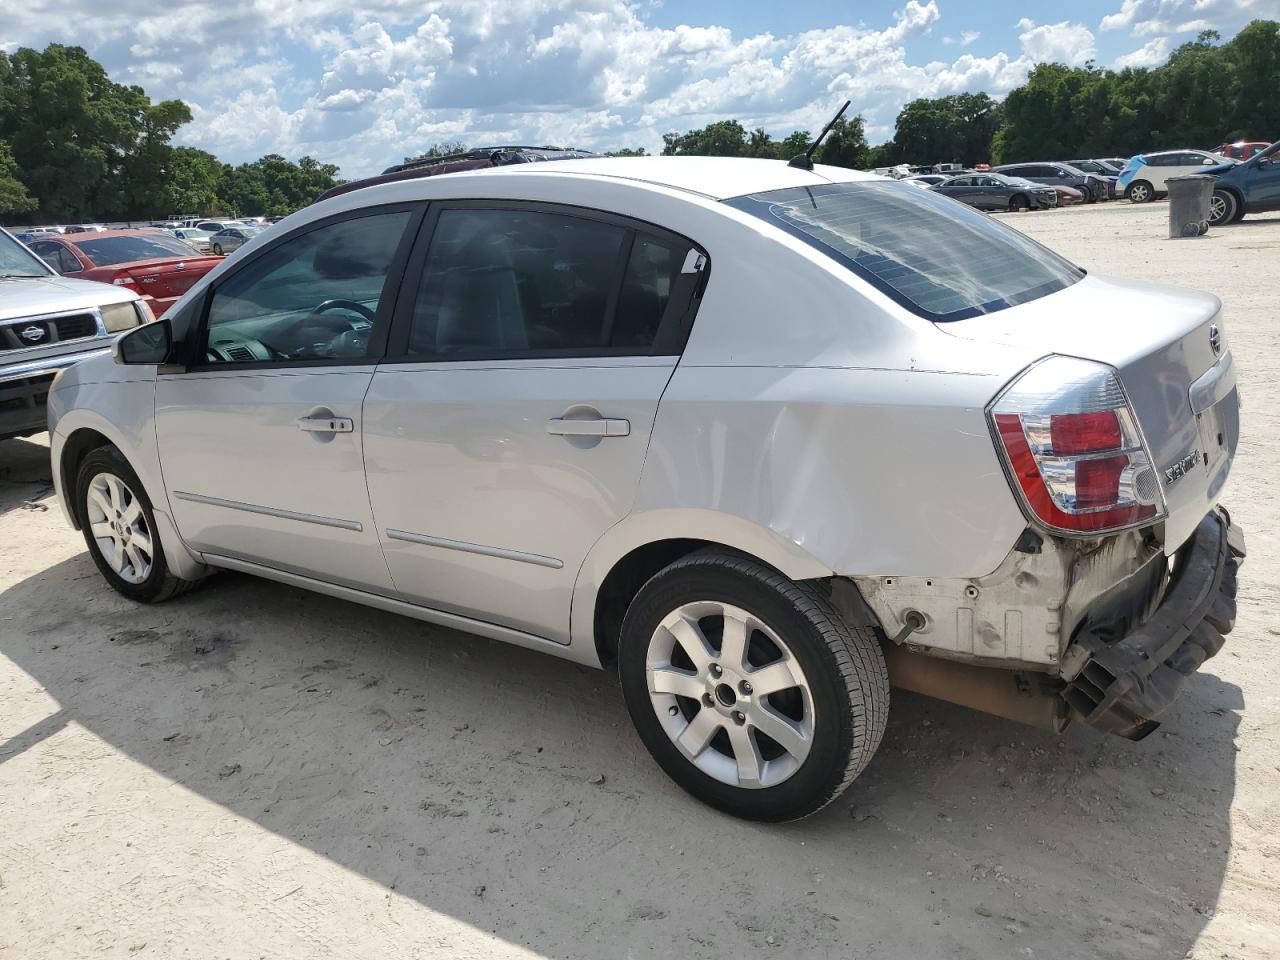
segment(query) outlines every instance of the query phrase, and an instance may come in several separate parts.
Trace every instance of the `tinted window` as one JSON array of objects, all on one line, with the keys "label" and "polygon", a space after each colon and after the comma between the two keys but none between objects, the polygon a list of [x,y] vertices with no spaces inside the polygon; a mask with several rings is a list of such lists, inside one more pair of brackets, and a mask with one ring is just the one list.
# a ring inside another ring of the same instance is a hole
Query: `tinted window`
[{"label": "tinted window", "polygon": [[[619,285],[620,259],[630,232],[623,227],[583,218],[531,210],[453,209],[440,213],[422,275],[407,350],[414,356],[505,355],[599,349],[611,346],[609,320],[612,297]],[[643,253],[646,265],[630,270],[626,336],[640,336],[646,304],[665,294],[649,253]]]},{"label": "tinted window", "polygon": [[45,241],[47,242],[34,244],[33,248],[49,265],[62,274],[79,272],[83,269],[82,265],[72,253],[59,243]]},{"label": "tinted window", "polygon": [[1011,167],[1003,169],[1000,171],[1004,176],[1011,177],[1024,177],[1028,175],[1027,168],[1019,166],[1020,167]]},{"label": "tinted window", "polygon": [[1032,300],[1071,285],[1084,275],[1079,269],[1018,232],[985,215],[933,193],[897,183],[863,182],[783,189],[732,200],[729,204],[771,221],[824,252],[918,315],[936,321],[959,320]]},{"label": "tinted window", "polygon": [[141,234],[134,236],[123,236],[78,240],[76,244],[92,263],[98,266],[105,266],[138,261],[191,256],[191,248],[175,238],[162,234]]},{"label": "tinted window", "polygon": [[268,250],[215,287],[208,313],[208,362],[240,362],[362,358],[367,356],[369,337],[384,290],[386,276],[410,216],[408,211],[373,215],[334,223],[298,235]]},{"label": "tinted window", "polygon": [[612,347],[635,347],[646,353],[653,345],[673,291],[679,279],[685,258],[690,248],[687,244],[675,246],[640,232],[635,237],[620,293],[611,331],[603,339],[605,345]]}]

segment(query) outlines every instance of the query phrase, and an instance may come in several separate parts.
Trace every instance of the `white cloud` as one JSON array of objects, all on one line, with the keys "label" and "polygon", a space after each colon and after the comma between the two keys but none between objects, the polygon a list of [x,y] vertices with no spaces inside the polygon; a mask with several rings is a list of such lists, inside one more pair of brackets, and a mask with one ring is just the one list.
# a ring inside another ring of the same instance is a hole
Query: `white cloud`
[{"label": "white cloud", "polygon": [[1081,65],[1097,56],[1094,34],[1084,25],[1065,21],[1053,24],[1036,25],[1030,18],[1022,18],[1017,25],[1023,32],[1018,36],[1024,52],[1036,62],[1058,62],[1073,66]]},{"label": "white cloud", "polygon": [[1113,65],[1117,69],[1122,69],[1130,67],[1152,67],[1162,63],[1167,59],[1169,52],[1169,40],[1164,37],[1158,37],[1149,41],[1141,47],[1129,53],[1116,58]]},{"label": "white cloud", "polygon": [[1233,33],[1250,20],[1260,18],[1280,19],[1280,0],[1122,0],[1121,8],[1103,17],[1099,25],[1102,31],[1129,29],[1133,36],[1198,32],[1205,29],[1217,29],[1225,36]]}]

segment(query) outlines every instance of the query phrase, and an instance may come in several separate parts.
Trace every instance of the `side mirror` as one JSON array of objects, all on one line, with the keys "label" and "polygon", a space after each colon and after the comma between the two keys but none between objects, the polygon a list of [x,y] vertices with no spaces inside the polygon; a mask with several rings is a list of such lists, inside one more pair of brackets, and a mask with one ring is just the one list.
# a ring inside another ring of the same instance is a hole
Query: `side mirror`
[{"label": "side mirror", "polygon": [[115,341],[112,347],[113,360],[120,364],[160,364],[166,361],[170,353],[172,345],[172,334],[168,319],[162,319],[139,327],[123,335]]}]

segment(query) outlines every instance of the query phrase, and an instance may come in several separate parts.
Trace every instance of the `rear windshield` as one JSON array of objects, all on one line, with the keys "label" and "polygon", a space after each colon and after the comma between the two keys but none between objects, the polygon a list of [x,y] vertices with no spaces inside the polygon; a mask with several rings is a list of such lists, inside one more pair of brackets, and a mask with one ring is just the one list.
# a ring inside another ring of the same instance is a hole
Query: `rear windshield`
[{"label": "rear windshield", "polygon": [[75,240],[76,246],[97,266],[106,266],[137,261],[191,256],[193,251],[189,245],[174,237],[159,234],[136,235],[95,239]]},{"label": "rear windshield", "polygon": [[782,189],[728,200],[729,204],[775,224],[829,256],[914,313],[934,322],[953,321],[988,313],[1045,296],[1073,284],[1084,275],[1083,271],[1015,230],[966,205],[936,193],[898,182],[874,181]]}]

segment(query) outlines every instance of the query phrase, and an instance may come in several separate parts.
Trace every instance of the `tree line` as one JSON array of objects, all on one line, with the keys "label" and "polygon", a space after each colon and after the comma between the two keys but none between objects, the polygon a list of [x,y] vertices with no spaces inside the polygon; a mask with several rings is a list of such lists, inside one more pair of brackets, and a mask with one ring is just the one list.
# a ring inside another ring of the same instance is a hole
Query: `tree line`
[{"label": "tree line", "polygon": [[[1091,62],[1079,68],[1053,63],[1036,65],[1025,82],[999,102],[983,92],[909,101],[897,115],[893,139],[871,146],[861,115],[837,122],[816,154],[816,162],[866,169],[903,163],[1003,162],[1097,156],[1124,156],[1163,148],[1208,147],[1241,138],[1271,140],[1280,135],[1280,23],[1256,19],[1225,44],[1211,29],[1173,51],[1166,63],[1152,68],[1099,69]],[[175,132],[192,118],[189,107],[178,99],[153,103],[140,87],[116,84],[82,48],[53,44],[42,51],[26,48],[0,54],[0,214],[37,220],[154,219],[173,213],[280,215],[307,204],[338,182],[338,167],[306,157],[294,162],[275,154],[233,167],[206,151],[170,144]],[[803,129],[777,138],[762,128],[748,129],[736,120],[719,120],[699,129],[664,135],[662,154],[759,157],[786,160],[807,149],[813,136]],[[430,146],[426,156],[448,155],[466,149],[460,141]],[[644,155],[643,148],[610,151],[613,156]]]},{"label": "tree line", "polygon": [[[1091,62],[1076,68],[1050,62],[1034,67],[1027,80],[999,102],[983,92],[909,101],[897,115],[893,139],[871,147],[866,141],[861,116],[842,123],[818,151],[817,162],[868,169],[906,163],[995,163],[1131,155],[1165,148],[1212,147],[1239,139],[1280,140],[1280,23],[1257,19],[1226,43],[1211,29],[1176,49],[1165,64],[1152,68],[1099,69]],[[797,131],[776,140],[762,129],[748,130],[736,121],[718,121],[701,129],[665,135],[663,154],[789,158],[812,142],[809,131]]]},{"label": "tree line", "polygon": [[42,51],[21,47],[9,55],[0,50],[0,216],[43,222],[156,219],[173,214],[283,215],[307,204],[338,181],[338,167],[305,157],[295,162],[274,154],[241,165],[226,164],[207,151],[170,144],[176,130],[193,119],[189,107],[179,99],[153,103],[140,87],[117,84],[82,48],[52,44]]}]

